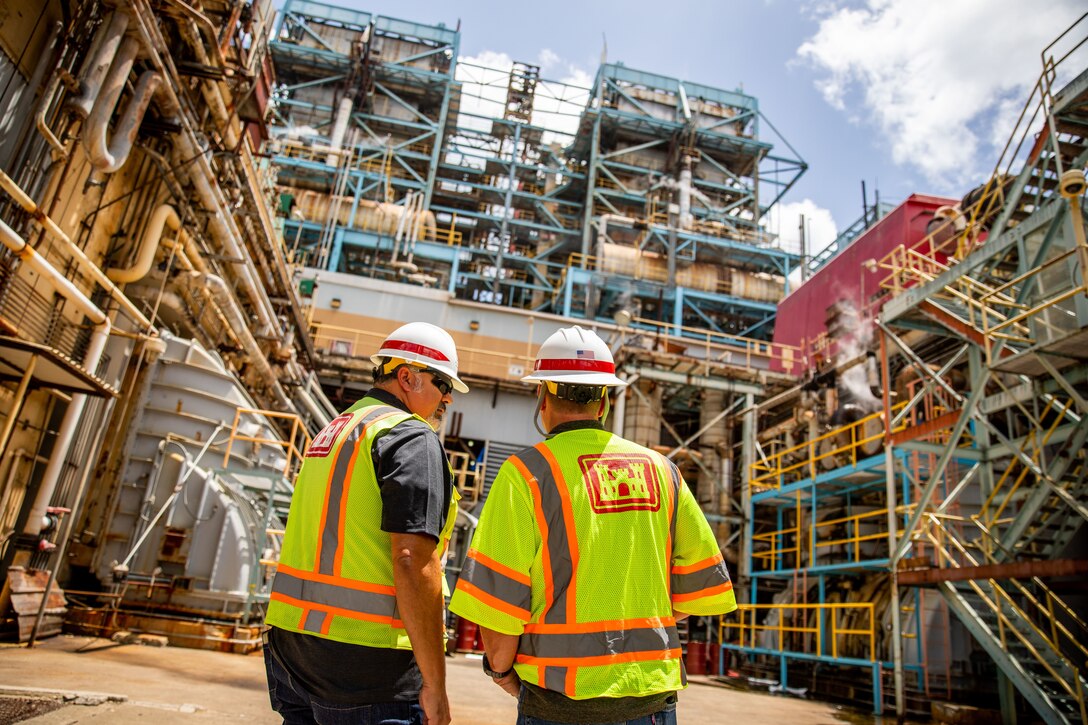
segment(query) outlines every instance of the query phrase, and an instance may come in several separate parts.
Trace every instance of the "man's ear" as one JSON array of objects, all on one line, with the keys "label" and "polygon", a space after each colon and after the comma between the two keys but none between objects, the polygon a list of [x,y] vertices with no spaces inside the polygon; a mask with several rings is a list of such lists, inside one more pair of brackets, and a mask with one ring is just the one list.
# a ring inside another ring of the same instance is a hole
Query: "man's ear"
[{"label": "man's ear", "polygon": [[400,367],[397,371],[397,380],[402,389],[407,392],[414,390],[410,380],[411,370],[407,365]]},{"label": "man's ear", "polygon": [[607,401],[607,390],[606,390],[599,403],[598,409],[596,415],[596,416],[599,421],[604,413]]}]

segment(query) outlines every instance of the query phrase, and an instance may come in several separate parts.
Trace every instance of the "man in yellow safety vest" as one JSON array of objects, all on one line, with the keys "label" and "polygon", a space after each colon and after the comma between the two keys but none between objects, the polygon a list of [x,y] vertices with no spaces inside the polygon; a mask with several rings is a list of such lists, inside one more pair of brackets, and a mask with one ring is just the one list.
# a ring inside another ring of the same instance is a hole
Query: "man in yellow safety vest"
[{"label": "man in yellow safety vest", "polygon": [[374,357],[374,388],[321,431],[308,447],[296,484],[266,618],[268,626],[265,659],[272,706],[288,724],[321,722],[397,725],[448,725],[450,717],[445,685],[442,559],[454,524],[457,505],[450,468],[436,432],[454,391],[467,392],[468,388],[458,377],[458,354],[450,334],[430,323],[412,322],[392,332]]},{"label": "man in yellow safety vest", "polygon": [[600,421],[607,412],[607,388],[626,385],[616,374],[612,353],[595,333],[576,326],[559,330],[541,345],[533,373],[522,380],[538,383],[538,411],[547,439],[510,457],[501,467],[489,493],[450,606],[453,612],[481,626],[485,648],[484,669],[500,687],[519,698],[519,725],[565,725],[569,723],[675,723],[676,692],[686,686],[675,620],[691,615],[716,615],[737,609],[731,582],[713,533],[675,465],[662,455],[605,431]]}]

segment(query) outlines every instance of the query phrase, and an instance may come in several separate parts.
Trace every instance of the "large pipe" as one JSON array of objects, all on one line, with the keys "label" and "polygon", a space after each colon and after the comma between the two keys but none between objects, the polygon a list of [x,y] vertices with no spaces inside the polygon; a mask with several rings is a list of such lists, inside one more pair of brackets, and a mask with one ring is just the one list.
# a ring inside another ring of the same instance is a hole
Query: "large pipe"
[{"label": "large pipe", "polygon": [[[148,274],[152,266],[164,232],[167,227],[176,233],[181,229],[181,222],[174,208],[167,204],[162,204],[154,211],[141,240],[136,259],[130,267],[124,268],[112,267],[106,270],[106,275],[116,283],[130,283],[141,279]],[[186,248],[186,256],[192,264],[191,250]]]},{"label": "large pipe", "polygon": [[279,332],[275,323],[275,313],[254,270],[251,256],[244,251],[240,242],[241,234],[209,167],[203,150],[199,150],[187,132],[177,135],[179,142],[179,149],[185,160],[196,159],[190,166],[189,176],[193,183],[204,207],[209,213],[209,227],[213,236],[222,248],[226,256],[244,260],[236,266],[238,276],[247,295],[251,300],[259,322],[259,335],[279,338]]},{"label": "large pipe", "polygon": [[75,244],[69,238],[50,217],[46,215],[28,195],[6,174],[0,171],[0,185],[22,208],[33,216],[50,234],[63,243],[65,250],[75,258],[83,270],[89,274],[93,280],[106,290],[109,294],[146,333],[152,328],[152,324],[132,302],[107,276],[98,265],[91,261],[82,250]]},{"label": "large pipe", "polygon": [[66,108],[84,119],[89,116],[98,98],[101,87],[113,63],[129,23],[129,15],[119,10],[113,13],[108,21],[102,24],[93,41],[93,51],[84,62],[79,72],[80,93],[65,104]]},{"label": "large pipe", "polygon": [[130,45],[133,59],[140,45],[136,39],[127,39],[124,44],[106,82],[104,91],[99,97],[91,114],[85,143],[87,144],[92,165],[102,173],[113,173],[120,169],[128,159],[138,130],[153,96],[162,82],[162,77],[156,71],[145,71],[139,78],[133,94],[117,123],[113,135],[108,139],[108,126],[121,92],[125,85],[132,62],[128,57]]},{"label": "large pipe", "polygon": [[330,140],[330,151],[326,159],[326,164],[332,166],[339,166],[339,159],[343,141],[346,133],[353,107],[353,99],[349,95],[341,99]]},{"label": "large pipe", "polygon": [[[96,371],[110,334],[111,324],[106,314],[4,222],[0,219],[0,238],[6,247],[14,253],[89,319],[95,328],[82,363],[84,369],[93,375]],[[24,533],[30,536],[37,536],[43,528],[44,518],[66,460],[77,427],[81,420],[88,395],[76,394],[72,398],[59,428],[52,453],[43,476],[42,482],[26,522]]]},{"label": "large pipe", "polygon": [[679,225],[681,229],[690,230],[693,225],[693,217],[691,211],[692,179],[691,158],[686,155],[683,160],[683,165],[680,172],[679,185]]},{"label": "large pipe", "polygon": [[[201,83],[202,94],[222,136],[225,143],[229,148],[233,149],[237,147],[239,142],[239,136],[234,126],[230,121],[230,114],[223,94],[223,90],[219,83],[210,79]],[[182,21],[178,23],[182,36],[193,51],[197,62],[209,67],[212,63],[206,51],[205,44],[199,37],[200,33],[191,22]],[[218,44],[213,44],[218,52]],[[225,65],[219,64],[226,71]]]},{"label": "large pipe", "polygon": [[258,368],[268,382],[268,386],[283,409],[292,411],[293,405],[283,390],[265,355],[250,332],[248,324],[229,287],[221,277],[208,273],[192,272],[187,276],[190,288],[207,290],[224,316],[229,322],[247,354],[249,361]]}]

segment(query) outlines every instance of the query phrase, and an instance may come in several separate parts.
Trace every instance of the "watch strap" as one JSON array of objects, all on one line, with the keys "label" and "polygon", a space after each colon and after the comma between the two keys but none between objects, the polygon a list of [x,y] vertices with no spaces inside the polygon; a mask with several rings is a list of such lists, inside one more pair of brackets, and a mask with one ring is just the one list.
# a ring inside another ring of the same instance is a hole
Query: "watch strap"
[{"label": "watch strap", "polygon": [[495,679],[501,679],[506,677],[514,671],[513,665],[505,671],[501,672],[494,671],[491,667],[486,652],[482,659],[482,665],[485,673]]}]

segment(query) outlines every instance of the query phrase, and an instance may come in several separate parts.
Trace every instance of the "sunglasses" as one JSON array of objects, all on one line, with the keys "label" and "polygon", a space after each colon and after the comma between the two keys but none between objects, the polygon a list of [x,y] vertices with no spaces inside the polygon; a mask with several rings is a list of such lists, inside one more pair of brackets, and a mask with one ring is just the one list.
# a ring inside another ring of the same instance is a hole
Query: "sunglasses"
[{"label": "sunglasses", "polygon": [[430,369],[425,369],[420,372],[430,373],[430,381],[439,392],[443,396],[449,395],[453,389],[453,385],[451,381],[441,374],[434,370]]}]

